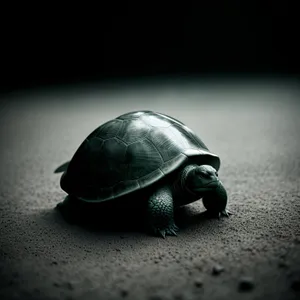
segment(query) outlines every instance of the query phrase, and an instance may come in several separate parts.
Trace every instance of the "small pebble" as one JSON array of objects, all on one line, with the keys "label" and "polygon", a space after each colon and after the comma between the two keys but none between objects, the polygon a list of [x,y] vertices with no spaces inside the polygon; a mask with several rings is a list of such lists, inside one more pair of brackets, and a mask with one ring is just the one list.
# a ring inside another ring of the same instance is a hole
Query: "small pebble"
[{"label": "small pebble", "polygon": [[252,278],[250,277],[244,277],[240,279],[239,286],[239,290],[242,291],[248,291],[253,289],[254,287],[254,282]]},{"label": "small pebble", "polygon": [[300,279],[298,280],[294,280],[291,285],[291,288],[296,291],[300,291]]},{"label": "small pebble", "polygon": [[214,275],[218,275],[222,272],[224,271],[224,267],[220,265],[217,265],[213,267],[212,274]]},{"label": "small pebble", "polygon": [[124,289],[122,290],[121,291],[121,296],[123,297],[127,297],[128,293],[128,291]]},{"label": "small pebble", "polygon": [[194,281],[194,285],[197,287],[202,287],[203,285],[203,283],[201,279],[197,279]]},{"label": "small pebble", "polygon": [[288,264],[286,262],[282,261],[281,260],[278,264],[278,267],[281,268],[287,268],[288,266]]}]

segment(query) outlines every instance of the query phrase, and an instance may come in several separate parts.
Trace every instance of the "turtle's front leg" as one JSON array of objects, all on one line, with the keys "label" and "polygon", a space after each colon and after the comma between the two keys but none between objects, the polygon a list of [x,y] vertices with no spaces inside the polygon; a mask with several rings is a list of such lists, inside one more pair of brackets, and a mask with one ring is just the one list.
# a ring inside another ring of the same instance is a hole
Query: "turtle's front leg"
[{"label": "turtle's front leg", "polygon": [[164,239],[166,235],[172,235],[177,236],[176,232],[180,229],[174,224],[174,210],[172,194],[170,189],[167,185],[158,189],[149,197],[147,210],[148,216],[148,224],[150,228],[154,233],[156,235],[161,235]]},{"label": "turtle's front leg", "polygon": [[213,191],[206,194],[203,198],[203,204],[204,206],[207,210],[207,214],[211,217],[215,217],[219,218],[222,216],[230,217],[228,216],[232,214],[230,211],[226,210],[227,200],[227,193],[221,181],[219,181],[219,184],[217,188]]}]

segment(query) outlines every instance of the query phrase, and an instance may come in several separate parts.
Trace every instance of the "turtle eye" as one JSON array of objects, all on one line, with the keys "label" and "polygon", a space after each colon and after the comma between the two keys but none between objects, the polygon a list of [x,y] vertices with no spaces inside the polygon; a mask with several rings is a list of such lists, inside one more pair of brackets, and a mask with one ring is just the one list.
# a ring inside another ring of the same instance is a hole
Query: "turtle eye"
[{"label": "turtle eye", "polygon": [[206,172],[201,172],[201,176],[204,178],[210,178],[211,176],[211,174]]},{"label": "turtle eye", "polygon": [[218,178],[218,172],[217,172],[215,174]]}]

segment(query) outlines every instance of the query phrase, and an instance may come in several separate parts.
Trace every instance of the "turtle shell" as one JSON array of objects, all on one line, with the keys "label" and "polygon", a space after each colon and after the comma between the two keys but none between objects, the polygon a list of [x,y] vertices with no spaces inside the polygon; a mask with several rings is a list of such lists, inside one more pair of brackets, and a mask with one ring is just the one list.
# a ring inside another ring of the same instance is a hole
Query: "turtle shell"
[{"label": "turtle shell", "polygon": [[198,164],[208,164],[218,170],[220,166],[220,160],[218,156],[210,152],[201,139],[194,134],[192,130],[179,121],[167,115],[150,111],[138,111],[124,114],[100,126],[91,133],[83,142],[75,153],[67,169],[60,179],[61,188],[69,194],[74,195],[80,199],[89,202],[100,202],[113,199],[149,186],[160,180],[172,172],[177,170],[191,161]]}]

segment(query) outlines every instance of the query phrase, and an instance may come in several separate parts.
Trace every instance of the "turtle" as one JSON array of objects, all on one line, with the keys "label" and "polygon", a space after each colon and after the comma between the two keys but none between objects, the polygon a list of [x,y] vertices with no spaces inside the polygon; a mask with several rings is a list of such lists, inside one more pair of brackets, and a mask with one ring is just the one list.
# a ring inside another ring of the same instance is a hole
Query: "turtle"
[{"label": "turtle", "polygon": [[75,203],[87,203],[91,205],[121,200],[125,198],[140,201],[146,201],[145,217],[149,231],[156,236],[177,236],[179,229],[174,220],[174,209],[201,199],[208,215],[215,218],[232,214],[226,209],[227,203],[227,192],[218,175],[220,164],[219,156],[211,152],[204,143],[192,130],[179,120],[163,113],[146,110],[125,113],[101,125],[91,132],[81,144],[70,161],[58,168],[55,172],[63,172],[60,181],[60,187],[68,194],[63,202],[59,203],[57,207],[66,211]]}]

